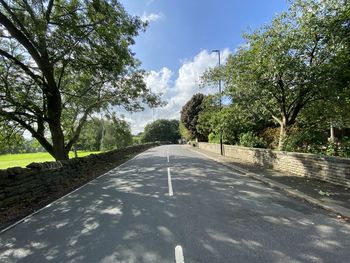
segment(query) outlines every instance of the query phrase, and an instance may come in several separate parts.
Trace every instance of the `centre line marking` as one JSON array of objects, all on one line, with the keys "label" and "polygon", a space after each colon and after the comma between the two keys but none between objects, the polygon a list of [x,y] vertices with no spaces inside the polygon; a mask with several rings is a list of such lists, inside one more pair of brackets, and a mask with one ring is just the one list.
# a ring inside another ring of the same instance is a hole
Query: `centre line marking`
[{"label": "centre line marking", "polygon": [[169,152],[167,152],[167,161],[169,164]]},{"label": "centre line marking", "polygon": [[169,192],[169,196],[173,196],[172,182],[171,181],[170,167],[167,168],[168,174],[168,182]]},{"label": "centre line marking", "polygon": [[178,263],[184,263],[184,259],[182,247],[179,245],[178,244],[175,248],[175,262]]}]

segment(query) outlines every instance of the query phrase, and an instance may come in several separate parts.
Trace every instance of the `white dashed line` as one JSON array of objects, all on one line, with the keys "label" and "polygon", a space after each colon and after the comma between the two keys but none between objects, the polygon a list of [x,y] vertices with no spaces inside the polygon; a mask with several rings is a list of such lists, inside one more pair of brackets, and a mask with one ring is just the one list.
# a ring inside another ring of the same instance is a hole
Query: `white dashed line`
[{"label": "white dashed line", "polygon": [[182,247],[179,245],[178,244],[175,248],[175,262],[178,263],[184,263],[184,259]]},{"label": "white dashed line", "polygon": [[169,163],[170,162],[169,157],[169,152],[167,150],[167,162]]},{"label": "white dashed line", "polygon": [[173,192],[171,178],[170,169],[169,167],[167,168],[168,172],[168,182],[169,192],[169,196],[173,196]]}]

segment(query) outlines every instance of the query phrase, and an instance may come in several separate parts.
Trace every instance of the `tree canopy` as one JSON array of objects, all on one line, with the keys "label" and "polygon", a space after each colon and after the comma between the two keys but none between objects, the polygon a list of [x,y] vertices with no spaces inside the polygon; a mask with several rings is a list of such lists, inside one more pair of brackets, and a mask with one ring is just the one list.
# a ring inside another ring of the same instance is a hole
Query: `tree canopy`
[{"label": "tree canopy", "polygon": [[247,43],[229,57],[225,66],[207,71],[202,77],[205,84],[215,83],[220,78],[224,80],[226,94],[232,97],[233,101],[249,109],[251,105],[257,105],[260,110],[269,113],[272,119],[280,126],[279,149],[283,149],[284,140],[286,139],[289,127],[293,125],[303,110],[314,105],[319,101],[329,101],[338,102],[340,94],[348,93],[350,76],[349,71],[350,6],[347,0],[325,0],[321,1],[315,0],[297,0],[291,4],[290,9],[275,18],[272,23],[261,28],[250,34],[244,34]]},{"label": "tree canopy", "polygon": [[203,129],[204,133],[200,132],[197,130],[197,126],[199,114],[203,109],[203,102],[205,98],[205,95],[199,93],[194,95],[193,95],[191,99],[182,107],[181,114],[181,121],[185,127],[190,133],[192,138],[198,138],[199,141],[207,141],[207,135]]},{"label": "tree canopy", "polygon": [[28,130],[56,160],[67,159],[69,150],[75,144],[86,121],[93,113],[117,104],[131,111],[142,109],[142,103],[158,104],[159,98],[150,92],[143,81],[144,71],[139,69],[139,62],[129,48],[140,31],[144,30],[146,25],[140,18],[130,16],[117,0],[78,1],[74,0],[63,1],[59,0],[21,0],[17,1],[0,1],[0,125],[8,125],[14,130]]},{"label": "tree canopy", "polygon": [[114,113],[110,116],[106,115],[106,118],[97,118],[95,117],[87,121],[86,125],[82,128],[81,134],[77,143],[77,148],[80,150],[99,151],[103,151],[121,148],[128,146],[132,144],[132,136],[130,126],[125,120],[118,118]]},{"label": "tree canopy", "polygon": [[146,126],[142,135],[141,136],[141,141],[144,142],[150,142],[161,141],[165,142],[178,143],[179,138],[180,140],[179,121],[177,120],[171,120],[161,119],[153,122],[147,125]]}]

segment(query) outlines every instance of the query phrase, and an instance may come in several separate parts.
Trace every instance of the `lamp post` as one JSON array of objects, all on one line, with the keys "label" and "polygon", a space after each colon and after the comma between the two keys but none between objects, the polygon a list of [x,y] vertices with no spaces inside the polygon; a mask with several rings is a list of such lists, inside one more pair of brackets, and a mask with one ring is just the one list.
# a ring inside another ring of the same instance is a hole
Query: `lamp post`
[{"label": "lamp post", "polygon": [[[221,83],[221,77],[219,80],[219,107],[221,112],[222,105],[221,96],[222,96]],[[219,136],[220,138],[220,151],[221,155],[223,155],[223,151],[222,134],[222,129],[220,128]],[[218,59],[219,69],[221,65],[221,61],[220,50],[214,50],[210,51],[213,53],[217,53],[218,55]]]}]

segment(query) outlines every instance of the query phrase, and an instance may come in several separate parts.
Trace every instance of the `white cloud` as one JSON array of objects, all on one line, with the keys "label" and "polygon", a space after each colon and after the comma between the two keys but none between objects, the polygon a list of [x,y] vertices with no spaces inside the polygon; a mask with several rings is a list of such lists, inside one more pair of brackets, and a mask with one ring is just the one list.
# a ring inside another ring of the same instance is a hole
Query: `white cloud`
[{"label": "white cloud", "polygon": [[[154,111],[154,119],[179,119],[182,106],[196,93],[201,93],[208,94],[216,92],[216,90],[209,88],[199,88],[199,79],[202,74],[209,67],[215,67],[218,63],[218,58],[216,53],[211,53],[206,50],[203,50],[190,60],[184,60],[178,71],[176,79],[172,80],[175,74],[169,69],[165,67],[158,71],[151,71],[145,80],[146,84],[153,92],[162,93],[163,100],[167,102],[167,106],[160,108],[156,108]],[[142,112],[130,114],[129,112],[125,114],[127,121],[131,124],[132,132],[135,134],[139,132],[142,132],[146,124],[152,122],[153,118],[152,109],[147,108]],[[225,61],[231,52],[228,48],[221,51],[222,61]]]},{"label": "white cloud", "polygon": [[152,92],[165,94],[167,91],[171,81],[171,78],[173,74],[171,70],[165,67],[164,67],[159,71],[150,71],[148,75],[145,80],[146,83],[148,88],[149,88],[153,91]]},{"label": "white cloud", "polygon": [[142,21],[155,22],[166,17],[165,16],[164,14],[160,12],[161,13],[153,13],[147,14],[145,11],[141,17],[141,19]]}]

